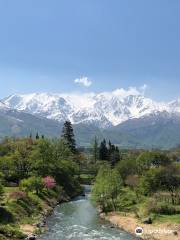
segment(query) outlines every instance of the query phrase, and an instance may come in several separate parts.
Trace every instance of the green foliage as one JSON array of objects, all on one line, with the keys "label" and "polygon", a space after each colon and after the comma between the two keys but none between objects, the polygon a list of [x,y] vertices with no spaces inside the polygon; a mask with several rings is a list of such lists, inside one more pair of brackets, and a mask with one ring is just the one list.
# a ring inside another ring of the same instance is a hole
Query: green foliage
[{"label": "green foliage", "polygon": [[175,224],[180,224],[180,219],[179,215],[180,216],[179,214],[169,215],[161,215],[163,214],[159,215],[160,214],[156,215],[155,222],[160,223],[166,223],[168,222],[172,224],[174,223]]},{"label": "green foliage", "polygon": [[70,121],[66,121],[64,124],[64,126],[62,132],[62,138],[67,145],[68,147],[72,152],[72,153],[76,153],[77,152],[75,139],[74,134],[73,128],[71,123]]},{"label": "green foliage", "polygon": [[151,153],[149,152],[144,152],[140,154],[136,161],[137,171],[138,169],[138,174],[142,175],[142,174],[150,168],[152,163]]},{"label": "green foliage", "polygon": [[96,163],[99,158],[99,147],[97,138],[96,135],[93,143],[92,148],[93,162]]},{"label": "green foliage", "polygon": [[[157,215],[177,215],[180,211],[180,200],[179,196],[180,190],[180,164],[176,162],[177,157],[174,153],[158,151],[157,150],[147,151],[140,150],[132,151],[126,150],[128,151],[122,151],[121,159],[112,169],[107,165],[101,167],[96,178],[93,190],[93,199],[101,206],[104,211],[110,211],[114,210],[125,211],[133,211],[139,218],[150,217],[154,220]],[[113,195],[112,191],[114,184],[114,179],[117,183],[118,175],[121,180],[121,184],[118,188],[118,194]],[[114,170],[117,174],[115,178],[113,178],[111,175]],[[112,146],[110,142],[108,146]],[[122,185],[123,180],[123,187]]]},{"label": "green foliage", "polygon": [[111,143],[111,141],[109,141],[108,156],[109,159],[108,159],[113,167],[114,166],[115,166],[120,159],[120,155],[119,148]]},{"label": "green foliage", "polygon": [[[0,181],[6,186],[4,195],[4,187],[0,183],[0,196],[3,195],[3,201],[0,199],[2,206],[0,209],[0,224],[6,224],[11,223],[16,224],[33,223],[35,219],[39,218],[43,208],[46,206],[52,207],[58,201],[63,201],[63,199],[68,199],[83,191],[78,178],[79,172],[79,167],[77,164],[77,160],[78,154],[73,151],[72,146],[68,145],[66,139],[60,139],[49,140],[43,137],[39,138],[39,134],[36,135],[36,139],[31,138],[34,134],[27,138],[7,139],[0,143]],[[21,233],[16,228],[14,224],[11,229],[11,225],[5,227],[0,225],[0,236],[6,237],[6,232],[10,240],[11,239],[21,239]],[[45,186],[43,179],[48,181]],[[49,188],[53,187],[53,189],[46,189]]]},{"label": "green foliage", "polygon": [[137,197],[135,192],[128,188],[123,188],[120,194],[118,195],[117,199],[117,203],[118,209],[119,211],[124,210],[122,211],[127,211],[134,207],[135,204],[137,204]]},{"label": "green foliage", "polygon": [[4,193],[5,189],[4,191],[4,187],[1,183],[0,186],[0,199],[1,197]]},{"label": "green foliage", "polygon": [[161,169],[153,169],[155,168],[148,170],[145,175],[141,177],[140,181],[139,188],[142,194],[147,195],[149,195],[158,190],[159,190],[159,180],[160,180],[159,178],[161,173]]},{"label": "green foliage", "polygon": [[37,177],[33,176],[31,177],[30,177],[21,181],[20,184],[20,188],[26,192],[31,192],[35,191],[37,195],[41,192],[43,188],[43,184],[42,179],[41,177]]},{"label": "green foliage", "polygon": [[54,160],[53,157],[53,146],[51,141],[44,139],[40,140],[38,140],[35,145],[34,145],[30,155],[31,169],[36,175],[46,177],[44,176],[50,175]]},{"label": "green foliage", "polygon": [[39,133],[37,131],[36,136],[37,141],[40,137],[39,138]]},{"label": "green foliage", "polygon": [[23,239],[27,236],[21,232],[18,228],[10,225],[0,225],[0,234],[2,234],[7,237],[11,239]]},{"label": "green foliage", "polygon": [[10,144],[10,139],[6,138],[5,138],[0,145],[0,157],[4,156],[10,153],[11,149]]},{"label": "green foliage", "polygon": [[151,167],[155,167],[166,166],[170,164],[171,162],[167,155],[157,151],[147,151],[140,154],[136,161],[138,172],[141,176],[142,175]]},{"label": "green foliage", "polygon": [[99,149],[99,159],[104,161],[109,159],[107,158],[109,157],[108,154],[108,149],[106,145],[106,140],[104,139],[101,143]]},{"label": "green foliage", "polygon": [[168,215],[172,215],[180,213],[180,211],[178,211],[174,205],[168,203],[162,202],[158,202],[154,199],[150,199],[147,204],[146,206],[149,213],[161,214]]},{"label": "green foliage", "polygon": [[121,191],[122,185],[122,181],[120,176],[117,170],[113,169],[112,169],[107,165],[105,165],[101,167],[96,178],[96,181],[94,187],[93,185],[92,195],[94,200],[100,204],[100,205],[105,212],[108,209],[116,209],[116,199],[119,194]]},{"label": "green foliage", "polygon": [[171,165],[172,166],[157,168],[159,169],[153,168],[147,171],[145,175],[140,179],[140,184],[139,186],[142,193],[146,195],[149,195],[159,190],[162,190],[167,191],[170,193],[173,205],[175,202],[175,197],[176,193],[180,188],[180,175],[179,168],[178,170],[175,166]]},{"label": "green foliage", "polygon": [[0,171],[3,173],[5,180],[10,181],[18,182],[24,178],[28,177],[30,172],[30,162],[29,157],[32,149],[32,145],[30,141],[27,139],[17,139],[16,141],[10,140],[8,142],[9,152],[5,155],[1,157],[0,158]]},{"label": "green foliage", "polygon": [[0,207],[0,224],[3,224],[14,223],[15,219],[14,220],[14,216],[11,211],[10,212],[7,208],[3,207]]},{"label": "green foliage", "polygon": [[99,157],[99,160],[103,161],[107,161],[113,166],[117,165],[116,164],[120,159],[120,155],[119,148],[113,144],[112,144],[110,140],[109,141],[108,148],[107,146],[105,138],[101,143],[98,150],[99,154],[98,153]]},{"label": "green foliage", "polygon": [[119,173],[122,178],[124,183],[125,183],[125,181],[129,175],[132,175],[136,173],[137,172],[136,167],[136,163],[134,159],[132,158],[128,158],[130,159],[124,159],[120,161],[117,165],[117,169]]}]

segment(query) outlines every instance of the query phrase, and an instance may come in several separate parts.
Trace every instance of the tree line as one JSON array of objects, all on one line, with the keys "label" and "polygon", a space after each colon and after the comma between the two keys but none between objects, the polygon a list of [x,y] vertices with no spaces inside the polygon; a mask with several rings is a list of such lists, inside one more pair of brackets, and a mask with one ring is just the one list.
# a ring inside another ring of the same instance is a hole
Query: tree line
[{"label": "tree line", "polygon": [[0,144],[0,225],[0,239],[24,239],[24,235],[20,231],[19,225],[25,222],[34,221],[34,217],[37,218],[43,209],[51,206],[58,201],[64,201],[81,193],[82,189],[78,176],[79,172],[79,165],[77,164],[79,156],[79,153],[77,149],[73,129],[71,124],[68,120],[64,125],[61,136],[57,139],[49,139],[37,134],[34,139],[31,135],[25,138],[5,138]]},{"label": "tree line", "polygon": [[106,161],[110,163],[113,166],[119,161],[121,157],[120,152],[118,147],[111,143],[110,139],[107,145],[107,143],[105,139],[98,144],[97,136],[96,138],[95,136],[94,142],[92,147],[93,157],[95,164],[98,161]]},{"label": "tree line", "polygon": [[[106,212],[111,211],[134,212],[138,217],[142,219],[149,216],[152,218],[159,214],[171,215],[180,213],[179,209],[180,203],[180,164],[176,161],[180,153],[176,153],[176,155],[170,151],[150,150],[125,150],[118,161],[113,166],[110,161],[106,161],[101,164],[93,187],[92,196],[96,203]],[[103,143],[103,149],[104,147],[104,142]]]}]

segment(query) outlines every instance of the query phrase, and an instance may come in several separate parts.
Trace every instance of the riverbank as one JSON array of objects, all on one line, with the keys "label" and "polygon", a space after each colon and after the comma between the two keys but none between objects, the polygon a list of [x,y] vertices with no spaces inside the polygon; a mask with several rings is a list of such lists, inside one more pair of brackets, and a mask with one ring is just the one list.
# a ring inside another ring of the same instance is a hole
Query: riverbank
[{"label": "riverbank", "polygon": [[27,236],[32,237],[30,236],[42,234],[44,232],[48,230],[47,222],[47,218],[52,214],[55,208],[58,204],[60,204],[71,201],[71,200],[77,196],[78,196],[83,193],[83,189],[84,188],[80,189],[75,193],[70,196],[69,196],[64,192],[53,198],[49,199],[43,203],[44,205],[42,210],[37,217],[35,221],[34,221],[30,224],[21,224],[20,227],[21,232]]},{"label": "riverbank", "polygon": [[136,218],[134,214],[131,213],[125,214],[117,212],[111,212],[106,215],[103,213],[100,214],[100,217],[110,222],[115,226],[133,235],[137,235],[135,234],[135,230],[138,226],[139,227],[143,228],[143,233],[140,237],[145,240],[179,240],[180,238],[180,228],[177,224],[169,223],[159,223],[147,224],[143,224]]},{"label": "riverbank", "polygon": [[40,236],[39,240],[70,239],[81,239],[85,240],[94,239],[103,239],[110,240],[114,239],[129,240],[135,239],[129,234],[117,228],[112,228],[112,225],[106,222],[99,219],[99,215],[97,209],[91,201],[90,190],[89,186],[85,186],[85,196],[80,196],[69,202],[58,205],[52,215],[48,220],[48,224],[49,228],[45,233]]},{"label": "riverbank", "polygon": [[[38,196],[35,192],[33,194],[32,192],[27,194],[20,192],[19,188],[9,187],[5,189],[6,191],[4,195],[4,199],[1,207],[0,208],[0,216],[1,220],[0,229],[0,240],[15,240],[24,239],[29,236],[37,235],[47,230],[46,220],[49,215],[51,215],[54,209],[58,204],[69,201],[76,196],[82,193],[82,188],[77,189],[69,196],[62,188],[57,186],[56,188],[42,191]],[[14,197],[16,194],[16,198],[12,197],[12,192]]]},{"label": "riverbank", "polygon": [[28,224],[29,223],[20,224],[20,228],[21,232],[27,236],[31,236],[34,234],[36,234],[37,235],[42,233],[48,229],[46,223],[46,221],[47,217],[51,215],[55,207],[59,204],[64,202],[68,202],[70,199],[69,197],[64,195],[60,200],[59,196],[58,198],[49,198],[47,202],[47,200],[43,202],[43,207],[42,209],[36,217],[35,219],[31,219],[32,222]]}]

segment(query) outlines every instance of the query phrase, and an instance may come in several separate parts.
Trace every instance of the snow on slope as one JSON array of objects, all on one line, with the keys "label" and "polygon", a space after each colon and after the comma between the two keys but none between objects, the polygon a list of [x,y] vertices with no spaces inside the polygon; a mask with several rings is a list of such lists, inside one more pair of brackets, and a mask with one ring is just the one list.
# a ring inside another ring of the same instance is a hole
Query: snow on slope
[{"label": "snow on slope", "polygon": [[6,104],[1,101],[0,102],[0,111],[5,111],[9,110],[9,108]]},{"label": "snow on slope", "polygon": [[95,94],[96,93],[76,94],[60,94],[38,93],[19,95],[12,95],[2,100],[8,107],[27,112],[33,114],[37,114],[50,119],[54,119],[61,122],[68,119],[75,123],[91,123],[97,126],[105,128],[113,125],[117,125],[129,119],[134,118],[138,118],[153,113],[166,111],[170,113],[180,113],[180,100],[175,101],[168,103],[159,103],[147,98],[135,89],[128,89],[130,90],[118,89],[112,92],[106,92]]}]

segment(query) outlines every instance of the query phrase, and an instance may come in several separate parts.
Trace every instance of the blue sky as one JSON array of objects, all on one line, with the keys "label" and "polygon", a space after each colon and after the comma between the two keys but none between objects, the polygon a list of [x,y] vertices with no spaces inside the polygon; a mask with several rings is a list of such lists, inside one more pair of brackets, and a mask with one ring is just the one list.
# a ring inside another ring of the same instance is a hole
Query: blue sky
[{"label": "blue sky", "polygon": [[[78,91],[82,92],[93,91],[97,92],[108,91],[118,88],[127,88],[131,86],[139,87],[145,84],[148,85],[146,95],[157,100],[168,100],[180,97],[180,26],[180,0],[174,0],[85,0],[15,0],[0,0],[0,98],[13,93],[44,92],[67,92]],[[86,87],[73,80],[86,77],[93,83]]]}]

